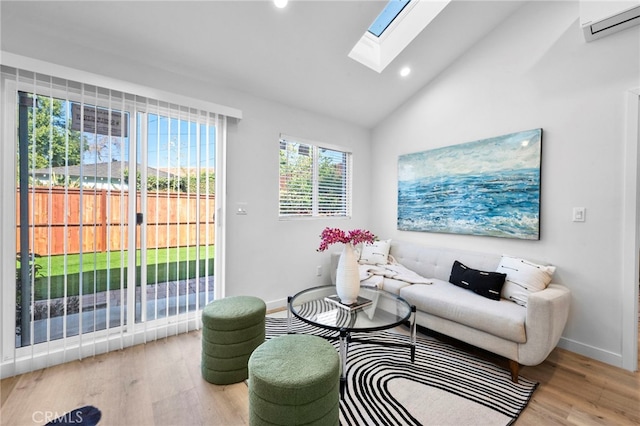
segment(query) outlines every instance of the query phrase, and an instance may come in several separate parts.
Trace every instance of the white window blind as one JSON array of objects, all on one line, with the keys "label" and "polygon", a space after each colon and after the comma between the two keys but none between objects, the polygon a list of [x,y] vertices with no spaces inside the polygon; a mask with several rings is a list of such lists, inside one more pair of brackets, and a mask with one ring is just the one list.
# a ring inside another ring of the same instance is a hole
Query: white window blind
[{"label": "white window blind", "polygon": [[281,218],[312,217],[325,217],[329,216],[346,217],[351,216],[351,153],[341,149],[285,136],[281,136],[279,150],[280,154],[279,179],[279,214]]}]

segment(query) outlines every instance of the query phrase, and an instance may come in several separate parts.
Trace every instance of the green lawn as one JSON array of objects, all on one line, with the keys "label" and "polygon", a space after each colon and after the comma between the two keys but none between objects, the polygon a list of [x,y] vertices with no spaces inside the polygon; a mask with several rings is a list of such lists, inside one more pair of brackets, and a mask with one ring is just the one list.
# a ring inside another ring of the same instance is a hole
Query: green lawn
[{"label": "green lawn", "polygon": [[[97,291],[114,290],[120,289],[122,277],[126,285],[128,269],[127,264],[127,252],[118,252],[112,252],[78,255],[63,255],[37,258],[36,264],[40,265],[39,273],[35,280],[35,300],[63,297],[65,293],[65,277],[66,279],[66,296],[80,295],[80,282],[82,281],[82,294],[90,294]],[[213,245],[196,247],[161,249],[153,249],[147,250],[147,283],[161,283],[181,279],[194,278],[198,269],[198,276],[213,275],[213,267],[215,250]],[[140,254],[138,250],[137,257],[137,276],[140,277]],[[200,264],[196,266],[196,255],[198,248],[200,253]],[[82,262],[82,275],[80,268]]]},{"label": "green lawn", "polygon": [[[82,262],[82,271],[90,271],[106,269],[117,269],[128,264],[127,260],[128,252],[113,251],[111,252],[93,253],[85,254],[81,256],[78,254],[60,255],[36,258],[36,264],[40,266],[40,275],[47,276],[53,276],[64,275],[65,271],[65,257],[66,259],[66,270],[67,274],[80,273],[80,262]],[[147,250],[147,264],[157,264],[195,259],[198,247],[182,247],[178,248],[173,248],[151,249]],[[214,257],[215,249],[213,245],[209,246],[199,246],[201,259]],[[138,250],[137,257],[137,266],[140,262],[140,250]]]}]

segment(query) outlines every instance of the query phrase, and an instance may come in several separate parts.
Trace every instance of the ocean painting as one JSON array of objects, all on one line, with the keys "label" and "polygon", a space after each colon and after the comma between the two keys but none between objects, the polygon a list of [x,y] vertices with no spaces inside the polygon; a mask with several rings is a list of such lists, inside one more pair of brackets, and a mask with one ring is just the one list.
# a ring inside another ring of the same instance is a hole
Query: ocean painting
[{"label": "ocean painting", "polygon": [[540,196],[540,175],[542,140],[542,128],[400,156],[398,162],[398,230],[463,234],[534,240],[539,240]]}]

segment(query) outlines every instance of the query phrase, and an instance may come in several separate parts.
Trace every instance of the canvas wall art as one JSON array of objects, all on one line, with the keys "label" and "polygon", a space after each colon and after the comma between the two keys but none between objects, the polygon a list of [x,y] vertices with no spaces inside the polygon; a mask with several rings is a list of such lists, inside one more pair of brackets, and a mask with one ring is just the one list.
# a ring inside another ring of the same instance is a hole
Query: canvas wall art
[{"label": "canvas wall art", "polygon": [[398,165],[398,213],[397,224],[399,230],[464,234],[535,240],[539,239],[542,129],[534,129],[497,137],[399,156]]}]

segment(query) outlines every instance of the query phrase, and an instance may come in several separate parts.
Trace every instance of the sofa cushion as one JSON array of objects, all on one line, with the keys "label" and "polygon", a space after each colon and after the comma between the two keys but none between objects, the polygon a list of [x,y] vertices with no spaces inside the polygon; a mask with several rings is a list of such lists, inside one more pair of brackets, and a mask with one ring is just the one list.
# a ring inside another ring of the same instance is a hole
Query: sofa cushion
[{"label": "sofa cushion", "polygon": [[481,297],[469,291],[442,280],[434,279],[432,285],[409,285],[400,289],[400,296],[416,307],[420,311],[466,325],[514,342],[521,343],[526,342],[525,324],[526,314],[526,308],[504,299],[496,301]]},{"label": "sofa cushion", "polygon": [[455,285],[472,291],[481,296],[494,300],[500,300],[501,295],[501,291],[505,281],[506,274],[502,273],[482,271],[470,268],[456,260],[453,265],[449,281]]},{"label": "sofa cushion", "polygon": [[487,271],[495,271],[501,259],[501,255],[490,254],[456,249],[437,247],[429,247],[414,243],[405,242],[394,240],[391,245],[390,255],[394,257],[397,262],[426,278],[435,278],[446,281],[449,279],[453,262],[457,260],[475,269]]},{"label": "sofa cushion", "polygon": [[391,241],[390,239],[386,240],[379,240],[372,243],[363,243],[359,261],[362,264],[378,265],[379,264],[387,264]]},{"label": "sofa cushion", "polygon": [[540,265],[524,259],[508,256],[502,256],[496,271],[506,274],[506,279],[502,291],[502,297],[523,306],[527,305],[528,298],[530,293],[540,291],[545,289],[551,281],[556,268],[553,266],[548,266]]}]

